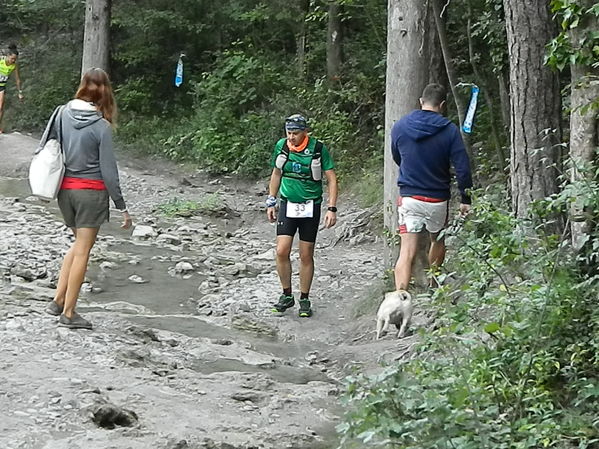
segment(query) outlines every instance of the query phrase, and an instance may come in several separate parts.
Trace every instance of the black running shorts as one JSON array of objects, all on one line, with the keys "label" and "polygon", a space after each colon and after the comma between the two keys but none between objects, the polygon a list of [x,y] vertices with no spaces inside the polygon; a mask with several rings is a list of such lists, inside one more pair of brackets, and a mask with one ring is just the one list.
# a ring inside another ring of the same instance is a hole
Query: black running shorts
[{"label": "black running shorts", "polygon": [[316,241],[316,238],[320,221],[321,209],[321,203],[314,205],[314,212],[312,218],[287,218],[287,200],[281,200],[277,220],[277,235],[285,235],[294,236],[299,229],[299,237],[301,241],[313,243]]}]

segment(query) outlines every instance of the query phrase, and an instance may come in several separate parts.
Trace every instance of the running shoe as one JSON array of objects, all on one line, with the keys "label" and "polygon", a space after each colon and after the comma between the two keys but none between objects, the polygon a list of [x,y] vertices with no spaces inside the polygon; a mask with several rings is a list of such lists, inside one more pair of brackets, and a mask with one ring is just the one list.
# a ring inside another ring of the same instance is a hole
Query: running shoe
[{"label": "running shoe", "polygon": [[279,297],[278,303],[273,306],[272,311],[277,313],[281,313],[286,311],[287,309],[292,307],[295,305],[295,301],[293,295],[284,295],[284,294]]},{"label": "running shoe", "polygon": [[312,309],[311,308],[311,302],[307,299],[300,299],[299,302],[300,306],[299,311],[299,317],[311,317],[313,313]]}]

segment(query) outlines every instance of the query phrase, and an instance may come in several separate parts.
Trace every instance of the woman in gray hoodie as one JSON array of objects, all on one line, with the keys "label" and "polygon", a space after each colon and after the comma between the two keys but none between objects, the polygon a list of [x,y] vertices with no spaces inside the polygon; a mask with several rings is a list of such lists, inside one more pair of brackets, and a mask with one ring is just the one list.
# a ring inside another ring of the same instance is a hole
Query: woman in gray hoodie
[{"label": "woman in gray hoodie", "polygon": [[116,207],[123,215],[123,228],[129,228],[132,222],[120,189],[117,164],[114,156],[112,142],[112,129],[116,113],[116,104],[108,75],[101,68],[91,68],[84,74],[74,99],[65,105],[54,124],[53,134],[61,137],[62,148],[65,155],[65,174],[58,197],[58,203],[66,224],[74,232],[75,240],[63,260],[54,301],[47,307],[47,312],[56,316],[60,315],[59,324],[66,327],[92,329],[91,323],[76,313],[75,308],[80,290],[87,268],[90,253],[95,242],[101,224],[109,219],[109,196],[113,201]]}]

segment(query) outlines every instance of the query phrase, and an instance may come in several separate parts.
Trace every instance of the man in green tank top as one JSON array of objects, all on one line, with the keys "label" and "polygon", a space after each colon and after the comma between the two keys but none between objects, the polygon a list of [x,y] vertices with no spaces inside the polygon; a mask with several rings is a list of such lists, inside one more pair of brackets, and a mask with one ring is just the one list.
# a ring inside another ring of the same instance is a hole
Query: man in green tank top
[{"label": "man in green tank top", "polygon": [[[337,181],[332,158],[326,146],[315,138],[309,136],[306,118],[296,113],[285,120],[286,138],[281,139],[276,143],[272,156],[271,164],[273,168],[269,185],[269,195],[266,201],[267,215],[270,222],[277,222],[277,234],[276,265],[283,292],[278,301],[273,308],[273,312],[281,313],[295,304],[291,283],[291,267],[290,254],[295,234],[299,231],[300,279],[299,317],[309,317],[313,314],[309,295],[314,273],[314,248],[320,220],[323,200],[323,174],[328,183],[328,198],[324,226],[329,228],[336,224]],[[277,213],[277,194],[281,194]]]}]

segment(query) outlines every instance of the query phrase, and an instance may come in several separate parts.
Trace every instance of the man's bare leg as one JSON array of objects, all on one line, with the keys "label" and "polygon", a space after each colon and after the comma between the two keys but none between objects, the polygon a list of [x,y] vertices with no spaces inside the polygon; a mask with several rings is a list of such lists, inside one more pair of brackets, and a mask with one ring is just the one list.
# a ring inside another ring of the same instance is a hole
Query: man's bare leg
[{"label": "man's bare leg", "polygon": [[398,290],[403,289],[407,291],[411,277],[412,265],[418,249],[418,243],[419,233],[403,233],[400,235],[401,241],[400,254],[396,264],[394,272],[396,289]]},{"label": "man's bare leg", "polygon": [[290,256],[293,240],[293,236],[279,235],[276,240],[277,244],[276,249],[276,266],[281,285],[283,289],[291,289],[291,273],[292,275]]}]

